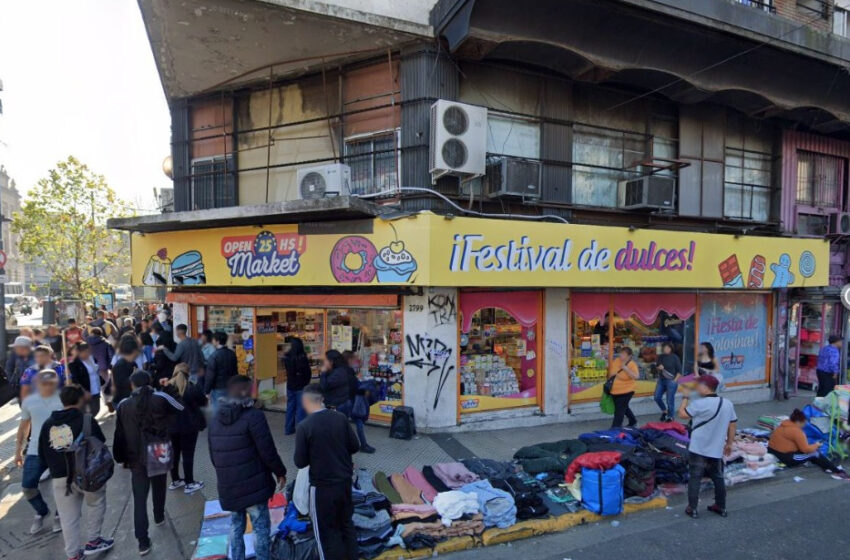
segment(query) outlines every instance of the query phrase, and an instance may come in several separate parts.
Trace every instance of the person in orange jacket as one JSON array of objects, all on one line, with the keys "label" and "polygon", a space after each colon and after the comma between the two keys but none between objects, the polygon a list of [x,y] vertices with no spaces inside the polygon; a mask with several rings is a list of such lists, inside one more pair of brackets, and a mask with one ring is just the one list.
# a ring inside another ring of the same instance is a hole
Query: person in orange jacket
[{"label": "person in orange jacket", "polygon": [[768,451],[788,467],[792,468],[810,462],[820,467],[835,478],[840,479],[848,478],[843,468],[835,464],[819,451],[821,444],[817,443],[809,444],[803,429],[807,420],[805,414],[796,408],[791,414],[789,419],[782,422],[773,432],[768,443]]}]

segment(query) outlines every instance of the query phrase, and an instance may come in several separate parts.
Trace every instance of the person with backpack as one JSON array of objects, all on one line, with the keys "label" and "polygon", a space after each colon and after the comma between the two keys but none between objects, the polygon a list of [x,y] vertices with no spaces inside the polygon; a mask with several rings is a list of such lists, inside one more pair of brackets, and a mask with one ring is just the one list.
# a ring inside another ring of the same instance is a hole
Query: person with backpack
[{"label": "person with backpack", "polygon": [[301,401],[301,391],[311,382],[312,372],[302,339],[293,336],[290,340],[290,347],[284,356],[283,361],[286,372],[286,388],[287,394],[286,407],[285,435],[294,435],[296,426],[305,416]]},{"label": "person with backpack", "polygon": [[[58,394],[58,375],[52,370],[43,370],[36,378],[37,391],[27,396],[21,403],[21,419],[17,433],[15,464],[23,470],[21,484],[24,496],[37,513],[30,529],[30,534],[36,534],[42,530],[44,521],[50,512],[48,506],[39,490],[40,479],[47,467],[41,460],[38,453],[39,437],[42,426],[53,412],[64,409]],[[57,513],[53,520],[53,532],[62,531]]]},{"label": "person with backpack", "polygon": [[685,387],[683,400],[678,411],[679,418],[690,419],[692,423],[690,439],[688,446],[689,467],[688,504],[685,514],[693,518],[698,518],[699,493],[703,476],[708,476],[714,484],[715,503],[707,508],[710,512],[727,518],[725,481],[723,470],[723,457],[731,452],[736,432],[737,417],[732,402],[716,395],[720,380],[710,374],[697,378],[696,390],[700,398],[695,400],[691,398],[691,390]]},{"label": "person with backpack", "polygon": [[174,457],[168,430],[175,416],[184,409],[183,405],[168,392],[155,390],[151,385],[152,377],[146,370],[138,370],[131,375],[132,394],[118,405],[113,450],[115,461],[131,468],[134,516],[134,530],[140,556],[147,555],[151,549],[151,541],[148,533],[149,525],[147,507],[148,495],[152,493],[154,524],[159,526],[165,523],[165,507],[167,475]]},{"label": "person with backpack", "polygon": [[[38,437],[38,454],[41,460],[49,468],[54,497],[62,528],[66,557],[70,560],[81,560],[85,557],[109,550],[114,546],[114,540],[103,537],[101,533],[106,510],[106,484],[104,480],[99,487],[88,486],[84,475],[87,465],[77,465],[75,447],[89,442],[85,440],[92,438],[103,444],[106,439],[98,424],[82,412],[85,402],[83,388],[71,385],[60,390],[60,400],[65,409],[53,412],[44,423]],[[80,528],[84,503],[87,508],[85,529],[87,540],[83,545]],[[104,474],[111,474],[112,462],[110,457],[107,468],[102,462],[98,466]]]},{"label": "person with backpack", "polygon": [[283,488],[285,484],[286,469],[278,453],[265,414],[254,406],[254,400],[250,398],[252,382],[247,376],[236,375],[227,381],[227,396],[219,400],[218,407],[210,423],[209,432],[209,448],[211,461],[216,471],[220,504],[223,509],[231,512],[230,553],[231,560],[246,560],[243,536],[246,528],[246,518],[250,516],[254,531],[256,560],[270,560],[270,515],[267,501],[274,495],[276,488]]},{"label": "person with backpack", "polygon": [[[174,373],[168,384],[173,387],[184,406],[183,410],[174,418],[169,429],[173,450],[173,465],[171,469],[172,482],[169,486],[169,490],[176,490],[183,487],[185,495],[191,494],[203,488],[205,482],[194,480],[193,475],[194,455],[199,432],[206,429],[206,422],[202,409],[207,403],[206,397],[198,385],[190,380],[189,367],[186,363],[179,363],[175,368]],[[180,479],[179,470],[181,456],[182,457],[184,477]]]}]

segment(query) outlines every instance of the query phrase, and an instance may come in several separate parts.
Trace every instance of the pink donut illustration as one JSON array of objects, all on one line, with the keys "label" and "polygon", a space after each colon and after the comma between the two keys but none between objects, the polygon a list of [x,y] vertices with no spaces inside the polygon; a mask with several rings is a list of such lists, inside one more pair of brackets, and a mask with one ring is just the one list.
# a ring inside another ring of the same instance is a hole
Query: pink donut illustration
[{"label": "pink donut illustration", "polygon": [[375,278],[376,272],[373,262],[378,253],[373,243],[362,236],[346,236],[337,241],[330,255],[330,263],[332,274],[339,283],[369,283]]}]

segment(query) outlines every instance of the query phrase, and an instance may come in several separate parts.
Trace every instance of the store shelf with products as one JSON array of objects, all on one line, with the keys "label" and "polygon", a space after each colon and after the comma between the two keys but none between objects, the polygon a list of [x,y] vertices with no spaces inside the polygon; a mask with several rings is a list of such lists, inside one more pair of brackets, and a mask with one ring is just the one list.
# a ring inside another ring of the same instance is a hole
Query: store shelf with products
[{"label": "store shelf with products", "polygon": [[283,309],[272,312],[272,316],[276,321],[277,348],[278,360],[278,372],[277,383],[283,383],[286,379],[286,373],[283,363],[283,356],[289,348],[289,340],[293,337],[300,338],[304,344],[314,376],[317,377],[321,369],[325,347],[325,324],[326,320],[324,310],[297,309]]}]

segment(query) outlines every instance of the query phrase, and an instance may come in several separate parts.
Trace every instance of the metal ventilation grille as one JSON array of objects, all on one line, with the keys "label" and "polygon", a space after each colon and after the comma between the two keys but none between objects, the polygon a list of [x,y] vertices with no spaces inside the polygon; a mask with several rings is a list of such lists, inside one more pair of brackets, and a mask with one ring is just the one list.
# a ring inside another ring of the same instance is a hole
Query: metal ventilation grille
[{"label": "metal ventilation grille", "polygon": [[644,203],[644,179],[637,179],[628,182],[626,185],[625,196],[625,205],[630,206],[642,204]]},{"label": "metal ventilation grille", "polygon": [[463,142],[457,139],[453,138],[446,141],[441,148],[442,158],[447,165],[452,168],[459,168],[465,165],[468,157],[467,149]]},{"label": "metal ventilation grille", "polygon": [[444,111],[443,118],[443,125],[446,131],[455,136],[458,136],[466,133],[469,127],[469,121],[467,113],[462,108],[455,106],[451,106]]},{"label": "metal ventilation grille", "polygon": [[304,176],[300,184],[300,193],[302,199],[312,199],[324,197],[327,187],[325,178],[321,173],[315,172],[310,172]]}]

